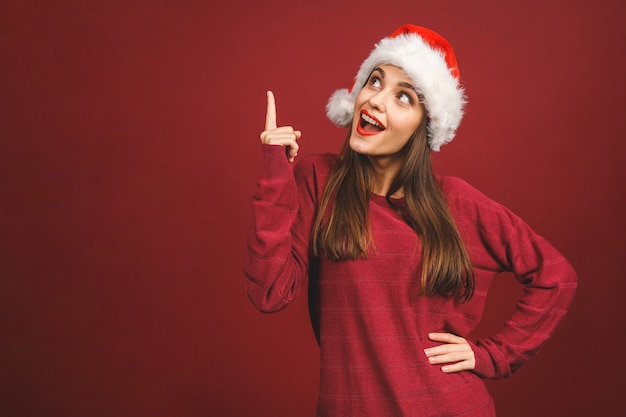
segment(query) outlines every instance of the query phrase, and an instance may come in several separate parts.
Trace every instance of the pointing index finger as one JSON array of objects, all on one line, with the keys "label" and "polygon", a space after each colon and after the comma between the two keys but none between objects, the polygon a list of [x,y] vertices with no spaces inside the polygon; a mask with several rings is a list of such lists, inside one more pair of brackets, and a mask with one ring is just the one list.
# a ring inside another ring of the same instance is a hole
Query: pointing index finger
[{"label": "pointing index finger", "polygon": [[267,107],[266,116],[265,131],[277,128],[276,115],[276,108],[275,99],[274,95],[272,91],[267,91]]}]

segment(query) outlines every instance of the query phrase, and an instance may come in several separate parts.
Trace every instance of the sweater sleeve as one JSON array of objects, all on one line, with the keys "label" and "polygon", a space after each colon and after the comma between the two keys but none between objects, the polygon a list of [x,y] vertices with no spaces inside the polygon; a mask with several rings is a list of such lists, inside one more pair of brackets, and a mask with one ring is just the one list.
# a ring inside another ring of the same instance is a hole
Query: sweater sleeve
[{"label": "sweater sleeve", "polygon": [[309,160],[304,159],[294,167],[286,160],[284,146],[262,144],[263,160],[263,174],[258,183],[258,189],[251,200],[252,222],[249,232],[243,265],[248,296],[253,304],[262,312],[270,313],[282,310],[298,295],[306,281],[309,263],[309,237],[315,209],[315,194],[309,172],[312,168]]},{"label": "sweater sleeve", "polygon": [[476,358],[475,373],[484,378],[500,378],[507,377],[514,372],[546,342],[564,316],[573,298],[577,284],[577,277],[571,265],[548,241],[531,229],[528,224],[503,206],[489,199],[474,189],[469,189],[477,236],[483,249],[480,256],[492,258],[490,262],[483,260],[478,261],[483,265],[491,263],[497,272],[507,271],[513,273],[518,281],[525,286],[513,312],[505,322],[501,329],[490,337],[482,338],[471,344]]}]

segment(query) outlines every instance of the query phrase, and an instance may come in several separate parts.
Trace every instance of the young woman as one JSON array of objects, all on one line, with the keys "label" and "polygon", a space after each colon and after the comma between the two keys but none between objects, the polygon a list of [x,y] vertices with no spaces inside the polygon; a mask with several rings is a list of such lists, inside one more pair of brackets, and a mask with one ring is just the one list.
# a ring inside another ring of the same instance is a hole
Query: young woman
[{"label": "young woman", "polygon": [[[567,261],[554,248],[514,214],[458,178],[433,175],[429,154],[452,140],[462,117],[465,99],[453,50],[445,39],[431,30],[406,24],[378,43],[359,69],[352,89],[336,91],[326,108],[331,121],[350,128],[340,156],[329,154],[309,156],[293,166],[301,133],[288,126],[277,127],[274,95],[268,91],[265,129],[261,134],[265,169],[252,203],[253,222],[244,265],[249,298],[262,312],[276,312],[286,307],[308,283],[311,320],[320,348],[320,387],[317,416],[495,416],[494,405],[482,379],[507,377],[518,368],[548,339],[570,304],[576,285],[576,275]],[[473,342],[466,337],[478,324],[492,279],[501,271],[511,271],[526,288],[514,312],[498,333]]]}]

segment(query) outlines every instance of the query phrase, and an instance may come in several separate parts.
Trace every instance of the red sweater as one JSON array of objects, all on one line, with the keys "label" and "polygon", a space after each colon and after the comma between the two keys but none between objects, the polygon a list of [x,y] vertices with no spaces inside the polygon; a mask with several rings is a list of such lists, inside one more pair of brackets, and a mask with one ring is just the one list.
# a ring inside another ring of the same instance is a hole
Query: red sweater
[{"label": "red sweater", "polygon": [[[493,402],[481,378],[505,378],[522,365],[549,337],[569,306],[576,287],[576,274],[563,256],[519,218],[460,179],[440,176],[439,182],[474,267],[476,287],[473,299],[465,304],[434,297],[418,297],[421,253],[418,236],[381,196],[372,195],[369,211],[375,248],[369,251],[367,260],[334,262],[325,258],[313,259],[309,243],[311,228],[320,196],[336,156],[328,154],[305,157],[295,167],[287,162],[283,146],[262,145],[264,157],[264,173],[252,202],[253,220],[244,267],[249,298],[262,312],[276,312],[286,307],[310,281],[309,293],[312,323],[320,346],[320,385],[317,416],[397,417],[402,416],[495,416]],[[428,362],[423,350],[436,344],[428,339],[429,332],[449,332],[466,338],[479,322],[492,279],[502,271],[512,271],[525,290],[514,312],[499,331],[490,337],[470,342],[476,357],[475,371],[447,374]]]}]

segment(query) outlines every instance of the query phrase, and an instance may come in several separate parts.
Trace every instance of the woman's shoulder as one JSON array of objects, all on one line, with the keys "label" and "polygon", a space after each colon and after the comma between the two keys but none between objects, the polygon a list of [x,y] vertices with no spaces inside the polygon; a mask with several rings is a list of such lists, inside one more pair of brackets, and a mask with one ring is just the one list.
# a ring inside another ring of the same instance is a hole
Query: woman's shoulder
[{"label": "woman's shoulder", "polygon": [[476,188],[468,183],[468,182],[460,178],[452,176],[436,175],[436,179],[439,186],[445,196],[451,198],[457,198],[461,200],[471,200],[477,197],[482,198],[486,198],[486,196]]},{"label": "woman's shoulder", "polygon": [[502,216],[512,219],[517,217],[506,207],[485,194],[461,178],[450,176],[436,176],[440,188],[445,197],[448,204],[453,211],[467,215],[472,214],[473,217],[480,214]]}]

